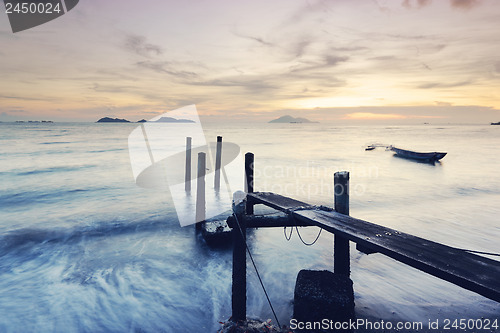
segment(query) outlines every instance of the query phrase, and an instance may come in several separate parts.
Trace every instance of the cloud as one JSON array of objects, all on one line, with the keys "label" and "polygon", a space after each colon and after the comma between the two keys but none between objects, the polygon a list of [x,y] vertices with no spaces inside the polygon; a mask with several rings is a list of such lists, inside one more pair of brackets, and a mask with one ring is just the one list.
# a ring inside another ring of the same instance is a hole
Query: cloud
[{"label": "cloud", "polygon": [[452,103],[441,101],[435,101],[435,104],[438,106],[452,106]]},{"label": "cloud", "polygon": [[451,88],[469,85],[473,83],[469,79],[468,81],[464,81],[452,83],[440,83],[436,82],[424,83],[417,86],[418,89],[425,89],[444,88]]},{"label": "cloud", "polygon": [[423,7],[427,6],[431,4],[432,0],[404,0],[402,4],[402,6],[408,9],[412,9],[414,8],[419,9]]},{"label": "cloud", "polygon": [[227,87],[242,87],[249,91],[254,92],[260,92],[267,91],[271,89],[277,89],[277,86],[268,82],[270,78],[266,76],[250,75],[241,75],[239,76],[232,76],[202,81],[190,82],[191,85],[208,86]]},{"label": "cloud", "polygon": [[388,6],[383,5],[378,2],[380,1],[374,0],[373,1],[377,7],[379,11],[383,12],[384,13],[390,13],[390,10]]},{"label": "cloud", "polygon": [[146,37],[137,35],[127,35],[124,44],[125,49],[129,51],[145,57],[149,57],[153,55],[161,55],[163,52],[161,47],[157,45],[151,44],[146,42]]},{"label": "cloud", "polygon": [[9,120],[11,120],[13,117],[9,114],[7,112],[4,112],[0,113],[0,119]]},{"label": "cloud", "polygon": [[323,0],[319,0],[315,1],[307,1],[307,3],[294,12],[294,14],[287,20],[285,24],[289,24],[294,25],[301,21],[305,19],[309,16],[316,13],[322,13],[329,12],[330,8],[327,1]]},{"label": "cloud", "polygon": [[[474,105],[466,106],[442,105],[412,106],[406,106],[401,105],[397,106],[348,107],[328,108],[318,108],[307,110],[306,118],[308,115],[321,122],[333,121],[348,124],[354,122],[399,124],[412,124],[419,123],[423,121],[431,121],[439,123],[470,123],[472,118],[475,123],[489,124],[492,118],[498,117],[500,110],[488,107]],[[290,114],[299,110],[290,110]]]},{"label": "cloud", "polygon": [[307,49],[311,43],[311,41],[306,39],[304,39],[296,42],[292,47],[292,52],[296,58],[298,58],[302,57],[305,53]]},{"label": "cloud", "polygon": [[175,77],[187,79],[197,78],[198,74],[192,71],[186,70],[178,70],[183,64],[166,61],[152,61],[148,60],[146,61],[136,62],[136,66],[150,70],[159,73],[167,74]]},{"label": "cloud", "polygon": [[301,72],[307,72],[319,70],[324,70],[336,66],[341,63],[348,61],[349,58],[345,56],[337,56],[328,54],[321,57],[321,59],[316,61],[304,61],[299,64],[295,65],[290,68],[290,72],[294,73]]},{"label": "cloud", "polygon": [[24,110],[7,110],[9,111],[0,113],[0,119],[6,121],[13,121],[17,119],[21,119],[25,118],[28,113]]},{"label": "cloud", "polygon": [[[482,0],[450,0],[450,3],[451,7],[461,9],[467,10],[479,5],[480,5],[481,1]],[[432,3],[432,0],[405,0],[402,2],[402,6],[408,9],[420,9],[429,5]]]},{"label": "cloud", "polygon": [[45,98],[45,99],[33,97],[17,96],[13,95],[15,96],[9,95],[11,96],[5,95],[0,95],[0,99],[11,99],[25,101],[45,101],[49,99]]},{"label": "cloud", "polygon": [[467,10],[479,5],[480,5],[480,0],[451,0],[451,6],[455,8]]},{"label": "cloud", "polygon": [[355,119],[372,120],[393,119],[402,119],[407,118],[406,116],[399,114],[386,114],[382,113],[362,112],[355,112],[353,113],[345,114],[343,118],[341,119]]},{"label": "cloud", "polygon": [[237,32],[233,32],[234,35],[238,37],[254,41],[262,45],[266,46],[270,46],[270,47],[274,46],[274,44],[263,39],[263,38],[255,36],[247,35]]},{"label": "cloud", "polygon": [[90,88],[93,90],[97,92],[118,93],[129,92],[130,89],[134,87],[130,86],[118,85],[112,85],[108,84],[104,85],[98,83],[94,83],[94,85]]}]

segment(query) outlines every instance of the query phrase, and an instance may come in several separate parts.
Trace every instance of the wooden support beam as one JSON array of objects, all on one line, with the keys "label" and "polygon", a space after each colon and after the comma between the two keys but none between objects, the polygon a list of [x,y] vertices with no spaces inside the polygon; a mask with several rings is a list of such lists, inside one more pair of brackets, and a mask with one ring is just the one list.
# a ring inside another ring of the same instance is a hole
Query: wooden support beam
[{"label": "wooden support beam", "polygon": [[[250,152],[249,152],[245,154],[245,192],[248,193],[253,193],[254,191],[254,154]],[[254,211],[253,202],[247,200],[246,214],[251,215],[253,215]]]},{"label": "wooden support beam", "polygon": [[196,222],[196,229],[201,231],[201,225],[205,218],[206,209],[205,194],[205,185],[206,163],[206,154],[203,152],[199,152],[198,155],[197,183],[196,211],[196,216],[195,214]]},{"label": "wooden support beam", "polygon": [[232,313],[231,320],[235,322],[246,320],[246,236],[246,222],[245,218],[246,208],[246,195],[240,191],[233,194],[233,213],[238,222],[232,230],[233,244],[232,287]]},{"label": "wooden support beam", "polygon": [[[344,171],[334,173],[334,208],[339,214],[349,215],[349,172]],[[334,273],[348,275],[350,275],[350,263],[349,240],[336,232],[334,235]]]}]

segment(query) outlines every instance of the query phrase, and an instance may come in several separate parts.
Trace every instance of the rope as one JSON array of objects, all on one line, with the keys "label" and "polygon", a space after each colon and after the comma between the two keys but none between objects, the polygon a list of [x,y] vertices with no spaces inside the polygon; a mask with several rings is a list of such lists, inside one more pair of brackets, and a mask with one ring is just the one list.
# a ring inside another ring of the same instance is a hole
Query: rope
[{"label": "rope", "polygon": [[[287,212],[289,216],[293,219],[295,219],[293,215],[293,212],[303,210],[315,209],[328,211],[332,211],[332,209],[328,207],[322,206],[314,206],[310,205],[312,206],[297,207],[292,209],[288,209]],[[305,242],[301,236],[297,226],[295,226],[296,231],[299,238],[303,244],[307,246],[311,246],[315,244],[319,238],[323,230],[320,226],[318,234],[313,242],[309,243]],[[293,231],[293,227],[292,225],[291,230],[289,236],[287,236],[286,231],[286,227],[284,227],[284,231],[285,239],[288,241],[290,241]]]},{"label": "rope", "polygon": [[245,247],[248,253],[255,270],[260,283],[265,294],[267,300],[270,306],[271,310],[280,330],[281,330],[281,326],[278,319],[272,304],[262,280],[254,260],[246,241],[246,237],[244,235],[239,222],[238,218],[236,214],[233,214],[234,216],[243,240],[244,240]]},{"label": "rope", "polygon": [[284,235],[286,240],[289,241],[291,240],[292,235],[293,231],[293,227],[291,227],[291,230],[289,235],[287,238],[286,229],[288,227],[284,227]]},{"label": "rope", "polygon": [[311,243],[306,243],[302,238],[300,234],[297,226],[295,226],[295,228],[299,237],[303,244],[307,246],[311,246],[315,244],[319,238],[321,234],[323,229],[321,228],[315,240]]}]

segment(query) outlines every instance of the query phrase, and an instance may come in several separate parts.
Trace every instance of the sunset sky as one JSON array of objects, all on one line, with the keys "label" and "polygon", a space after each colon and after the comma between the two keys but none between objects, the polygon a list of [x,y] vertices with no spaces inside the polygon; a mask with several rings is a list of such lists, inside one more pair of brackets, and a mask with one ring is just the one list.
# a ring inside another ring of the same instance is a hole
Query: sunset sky
[{"label": "sunset sky", "polygon": [[500,120],[500,0],[418,0],[247,1],[81,0],[77,7],[60,18],[29,30],[13,34],[6,14],[0,12],[0,121],[18,120],[93,121],[105,116],[125,118],[135,121],[194,103],[204,121],[267,121],[286,114],[323,122],[336,122],[346,124],[371,123],[487,123]]}]

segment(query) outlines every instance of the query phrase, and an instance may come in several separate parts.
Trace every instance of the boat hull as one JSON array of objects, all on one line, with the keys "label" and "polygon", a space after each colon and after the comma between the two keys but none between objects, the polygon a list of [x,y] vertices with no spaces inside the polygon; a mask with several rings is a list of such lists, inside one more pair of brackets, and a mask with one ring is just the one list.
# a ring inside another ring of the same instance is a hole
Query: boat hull
[{"label": "boat hull", "polygon": [[410,159],[429,162],[434,162],[439,160],[446,156],[447,153],[443,152],[425,152],[427,153],[420,152],[416,152],[402,149],[394,147],[392,147],[391,150],[394,151],[397,156]]}]

